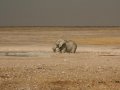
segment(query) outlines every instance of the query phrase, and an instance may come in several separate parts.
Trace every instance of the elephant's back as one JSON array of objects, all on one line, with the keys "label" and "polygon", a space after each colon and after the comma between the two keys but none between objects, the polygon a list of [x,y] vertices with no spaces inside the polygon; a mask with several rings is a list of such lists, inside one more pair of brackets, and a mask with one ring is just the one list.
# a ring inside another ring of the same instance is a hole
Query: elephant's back
[{"label": "elephant's back", "polygon": [[71,46],[77,46],[77,45],[74,41],[70,40],[66,42],[68,43],[67,44]]}]

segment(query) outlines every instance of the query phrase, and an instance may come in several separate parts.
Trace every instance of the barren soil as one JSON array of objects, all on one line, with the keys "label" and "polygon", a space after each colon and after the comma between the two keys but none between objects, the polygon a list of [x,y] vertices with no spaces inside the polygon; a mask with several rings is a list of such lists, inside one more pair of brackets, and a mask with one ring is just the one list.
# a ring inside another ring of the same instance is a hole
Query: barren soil
[{"label": "barren soil", "polygon": [[[120,90],[120,27],[0,27],[0,90]],[[58,53],[53,53],[51,48],[55,41],[60,38],[74,40],[78,45],[77,52],[74,54],[70,54],[66,53],[62,54]]]}]

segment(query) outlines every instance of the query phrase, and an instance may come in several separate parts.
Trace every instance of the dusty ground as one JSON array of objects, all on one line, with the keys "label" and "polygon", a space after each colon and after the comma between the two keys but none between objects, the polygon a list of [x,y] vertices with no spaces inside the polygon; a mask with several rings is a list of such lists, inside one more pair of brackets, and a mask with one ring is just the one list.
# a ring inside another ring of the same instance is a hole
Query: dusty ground
[{"label": "dusty ground", "polygon": [[[100,27],[102,28],[94,27],[81,27],[83,28],[77,27],[8,27],[10,28],[5,27],[1,27],[0,30],[0,90],[120,90],[120,27]],[[52,45],[55,41],[55,40],[59,38],[70,39],[75,41],[78,45],[77,53],[73,54],[65,54],[53,53],[51,49]]]}]

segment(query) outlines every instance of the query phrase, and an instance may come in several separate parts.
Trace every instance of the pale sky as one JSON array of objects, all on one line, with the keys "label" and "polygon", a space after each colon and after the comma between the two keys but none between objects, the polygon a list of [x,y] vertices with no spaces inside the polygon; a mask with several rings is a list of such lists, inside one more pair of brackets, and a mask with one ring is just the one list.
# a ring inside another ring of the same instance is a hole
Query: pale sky
[{"label": "pale sky", "polygon": [[0,0],[0,26],[120,26],[120,0]]}]

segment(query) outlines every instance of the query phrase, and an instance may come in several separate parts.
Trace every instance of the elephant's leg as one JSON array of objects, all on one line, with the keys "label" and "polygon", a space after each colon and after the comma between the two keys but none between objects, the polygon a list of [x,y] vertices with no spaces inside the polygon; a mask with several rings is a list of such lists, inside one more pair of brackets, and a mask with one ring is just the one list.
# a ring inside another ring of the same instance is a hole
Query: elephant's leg
[{"label": "elephant's leg", "polygon": [[61,51],[61,53],[65,53],[66,52],[66,48],[63,48]]},{"label": "elephant's leg", "polygon": [[73,48],[71,51],[71,53],[75,53],[76,52],[76,48]]}]

